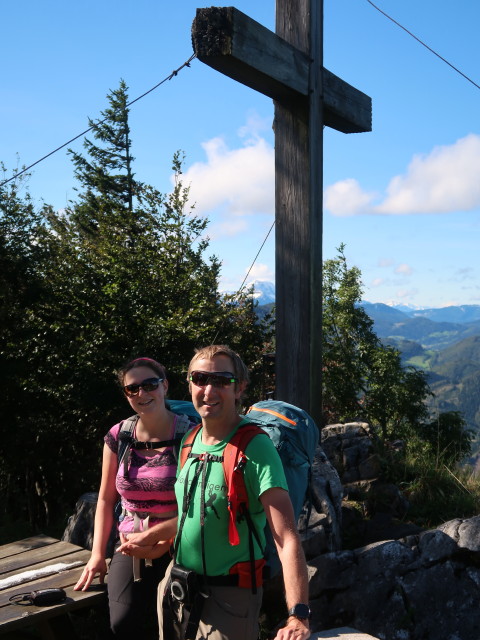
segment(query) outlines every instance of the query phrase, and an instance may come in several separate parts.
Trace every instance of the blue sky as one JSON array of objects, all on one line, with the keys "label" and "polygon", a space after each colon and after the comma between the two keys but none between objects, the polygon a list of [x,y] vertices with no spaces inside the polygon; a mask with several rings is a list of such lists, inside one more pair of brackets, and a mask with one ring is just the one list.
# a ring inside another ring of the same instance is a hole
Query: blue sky
[{"label": "blue sky", "polygon": [[[349,265],[360,267],[368,301],[438,307],[453,304],[480,304],[480,269],[478,255],[480,224],[480,90],[466,80],[364,0],[325,0],[324,63],[331,71],[373,98],[373,132],[347,135],[326,129],[324,139],[324,258],[334,257],[338,246],[344,242]],[[190,27],[197,6],[211,6],[188,0],[174,3],[157,0],[84,0],[77,2],[26,0],[2,5],[0,133],[0,159],[8,167],[7,178],[18,165],[29,165],[87,128],[87,117],[96,118],[107,105],[106,94],[124,79],[134,100],[183,64],[191,55]],[[190,66],[131,107],[131,125],[136,176],[165,192],[171,189],[171,158],[178,148],[186,152],[184,182],[189,185],[197,214],[209,216],[210,250],[222,260],[222,287],[232,290],[240,285],[272,223],[274,202],[272,101],[194,60]],[[480,85],[478,29],[480,4],[471,0],[377,0],[377,5],[475,82]],[[35,167],[28,186],[34,199],[62,208],[75,196],[73,170],[65,149]],[[235,6],[269,28],[274,28],[275,0],[238,0]],[[274,242],[272,233],[252,270],[251,277],[274,280]],[[81,151],[81,139],[70,146]]]}]

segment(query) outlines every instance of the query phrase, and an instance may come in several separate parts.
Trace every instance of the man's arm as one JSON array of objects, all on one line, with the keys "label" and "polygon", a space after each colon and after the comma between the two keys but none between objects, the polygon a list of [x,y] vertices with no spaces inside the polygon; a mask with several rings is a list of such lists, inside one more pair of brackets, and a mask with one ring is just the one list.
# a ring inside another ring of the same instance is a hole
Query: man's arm
[{"label": "man's arm", "polygon": [[[265,511],[268,522],[270,526],[282,566],[285,589],[286,603],[288,610],[299,603],[308,604],[308,573],[304,554],[298,534],[291,501],[287,491],[280,488],[270,488],[259,497]],[[306,640],[310,635],[309,620],[300,620],[294,617],[289,617],[285,626],[277,632],[276,640],[291,640],[295,639]]]},{"label": "man's arm", "polygon": [[153,559],[158,558],[169,552],[171,545],[171,540],[162,541],[152,545],[137,545],[128,541],[120,546],[116,551],[123,554],[138,558],[147,559]]},{"label": "man's arm", "polygon": [[143,555],[147,550],[141,550],[141,547],[148,547],[152,548],[160,543],[164,543],[171,540],[176,535],[177,523],[178,518],[174,517],[160,522],[143,532],[133,533],[128,534],[128,537],[122,536],[122,543],[117,551],[130,555],[134,555],[138,557],[159,557],[156,555],[152,556],[148,555]]}]

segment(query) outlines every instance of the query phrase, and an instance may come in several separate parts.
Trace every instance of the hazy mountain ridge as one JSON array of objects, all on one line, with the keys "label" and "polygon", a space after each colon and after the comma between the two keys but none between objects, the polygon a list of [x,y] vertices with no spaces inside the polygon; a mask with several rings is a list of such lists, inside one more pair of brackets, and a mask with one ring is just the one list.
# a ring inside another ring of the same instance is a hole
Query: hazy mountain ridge
[{"label": "hazy mountain ridge", "polygon": [[479,455],[480,425],[480,396],[478,392],[480,379],[480,305],[468,305],[438,309],[413,310],[406,312],[381,304],[361,303],[366,312],[374,322],[374,329],[378,337],[384,342],[392,345],[401,352],[403,363],[424,370],[427,374],[430,388],[435,395],[430,404],[433,411],[458,411],[462,413],[467,425],[475,434],[473,449],[474,459]]},{"label": "hazy mountain ridge", "polygon": [[[434,309],[400,309],[386,304],[362,302],[362,306],[374,323],[373,329],[382,342],[392,345],[401,352],[403,363],[424,370],[427,374],[430,387],[435,396],[431,403],[432,409],[438,411],[459,411],[463,415],[468,427],[475,432],[475,441],[473,447],[474,458],[480,455],[480,395],[477,391],[480,387],[480,305],[466,305]],[[260,317],[272,309],[274,302],[256,307]]]},{"label": "hazy mountain ridge", "polygon": [[[410,315],[393,307],[380,303],[374,303],[362,302],[362,306],[373,321],[375,331],[380,338],[388,340],[411,340],[419,343],[425,348],[437,350],[445,348],[468,337],[480,334],[480,318],[471,320],[480,316],[480,305],[471,305],[467,312],[459,311],[460,307],[448,307],[444,309],[429,309],[421,311],[416,310]],[[465,322],[451,322],[444,318],[458,317],[463,318]],[[433,321],[432,317],[438,318]]]},{"label": "hazy mountain ridge", "polygon": [[453,306],[438,308],[434,308],[418,310],[413,310],[406,314],[414,317],[424,317],[437,322],[469,323],[480,321],[480,305],[461,305],[459,306]]}]

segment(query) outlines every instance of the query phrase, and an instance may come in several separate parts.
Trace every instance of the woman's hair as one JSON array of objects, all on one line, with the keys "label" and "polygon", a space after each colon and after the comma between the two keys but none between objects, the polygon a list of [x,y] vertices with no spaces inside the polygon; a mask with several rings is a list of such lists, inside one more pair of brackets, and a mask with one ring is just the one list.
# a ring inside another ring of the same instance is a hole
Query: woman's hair
[{"label": "woman's hair", "polygon": [[160,378],[166,379],[166,370],[164,366],[158,362],[153,359],[146,357],[141,357],[133,360],[129,362],[119,369],[117,375],[119,383],[123,388],[125,376],[129,370],[139,367],[148,367]]},{"label": "woman's hair", "polygon": [[246,366],[238,354],[226,345],[210,345],[196,350],[194,355],[189,364],[187,379],[189,379],[191,371],[195,369],[195,362],[201,359],[212,359],[218,355],[225,355],[231,360],[232,364],[233,374],[237,379],[238,383],[249,383],[249,373]]}]

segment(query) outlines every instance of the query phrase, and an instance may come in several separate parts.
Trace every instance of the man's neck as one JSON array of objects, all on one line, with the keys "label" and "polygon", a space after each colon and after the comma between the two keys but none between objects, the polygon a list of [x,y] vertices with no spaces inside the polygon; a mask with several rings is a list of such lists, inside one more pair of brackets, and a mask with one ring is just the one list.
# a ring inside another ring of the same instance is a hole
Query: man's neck
[{"label": "man's neck", "polygon": [[204,444],[211,445],[217,444],[223,440],[232,432],[242,419],[243,418],[236,413],[228,420],[220,420],[202,419],[202,441]]}]

